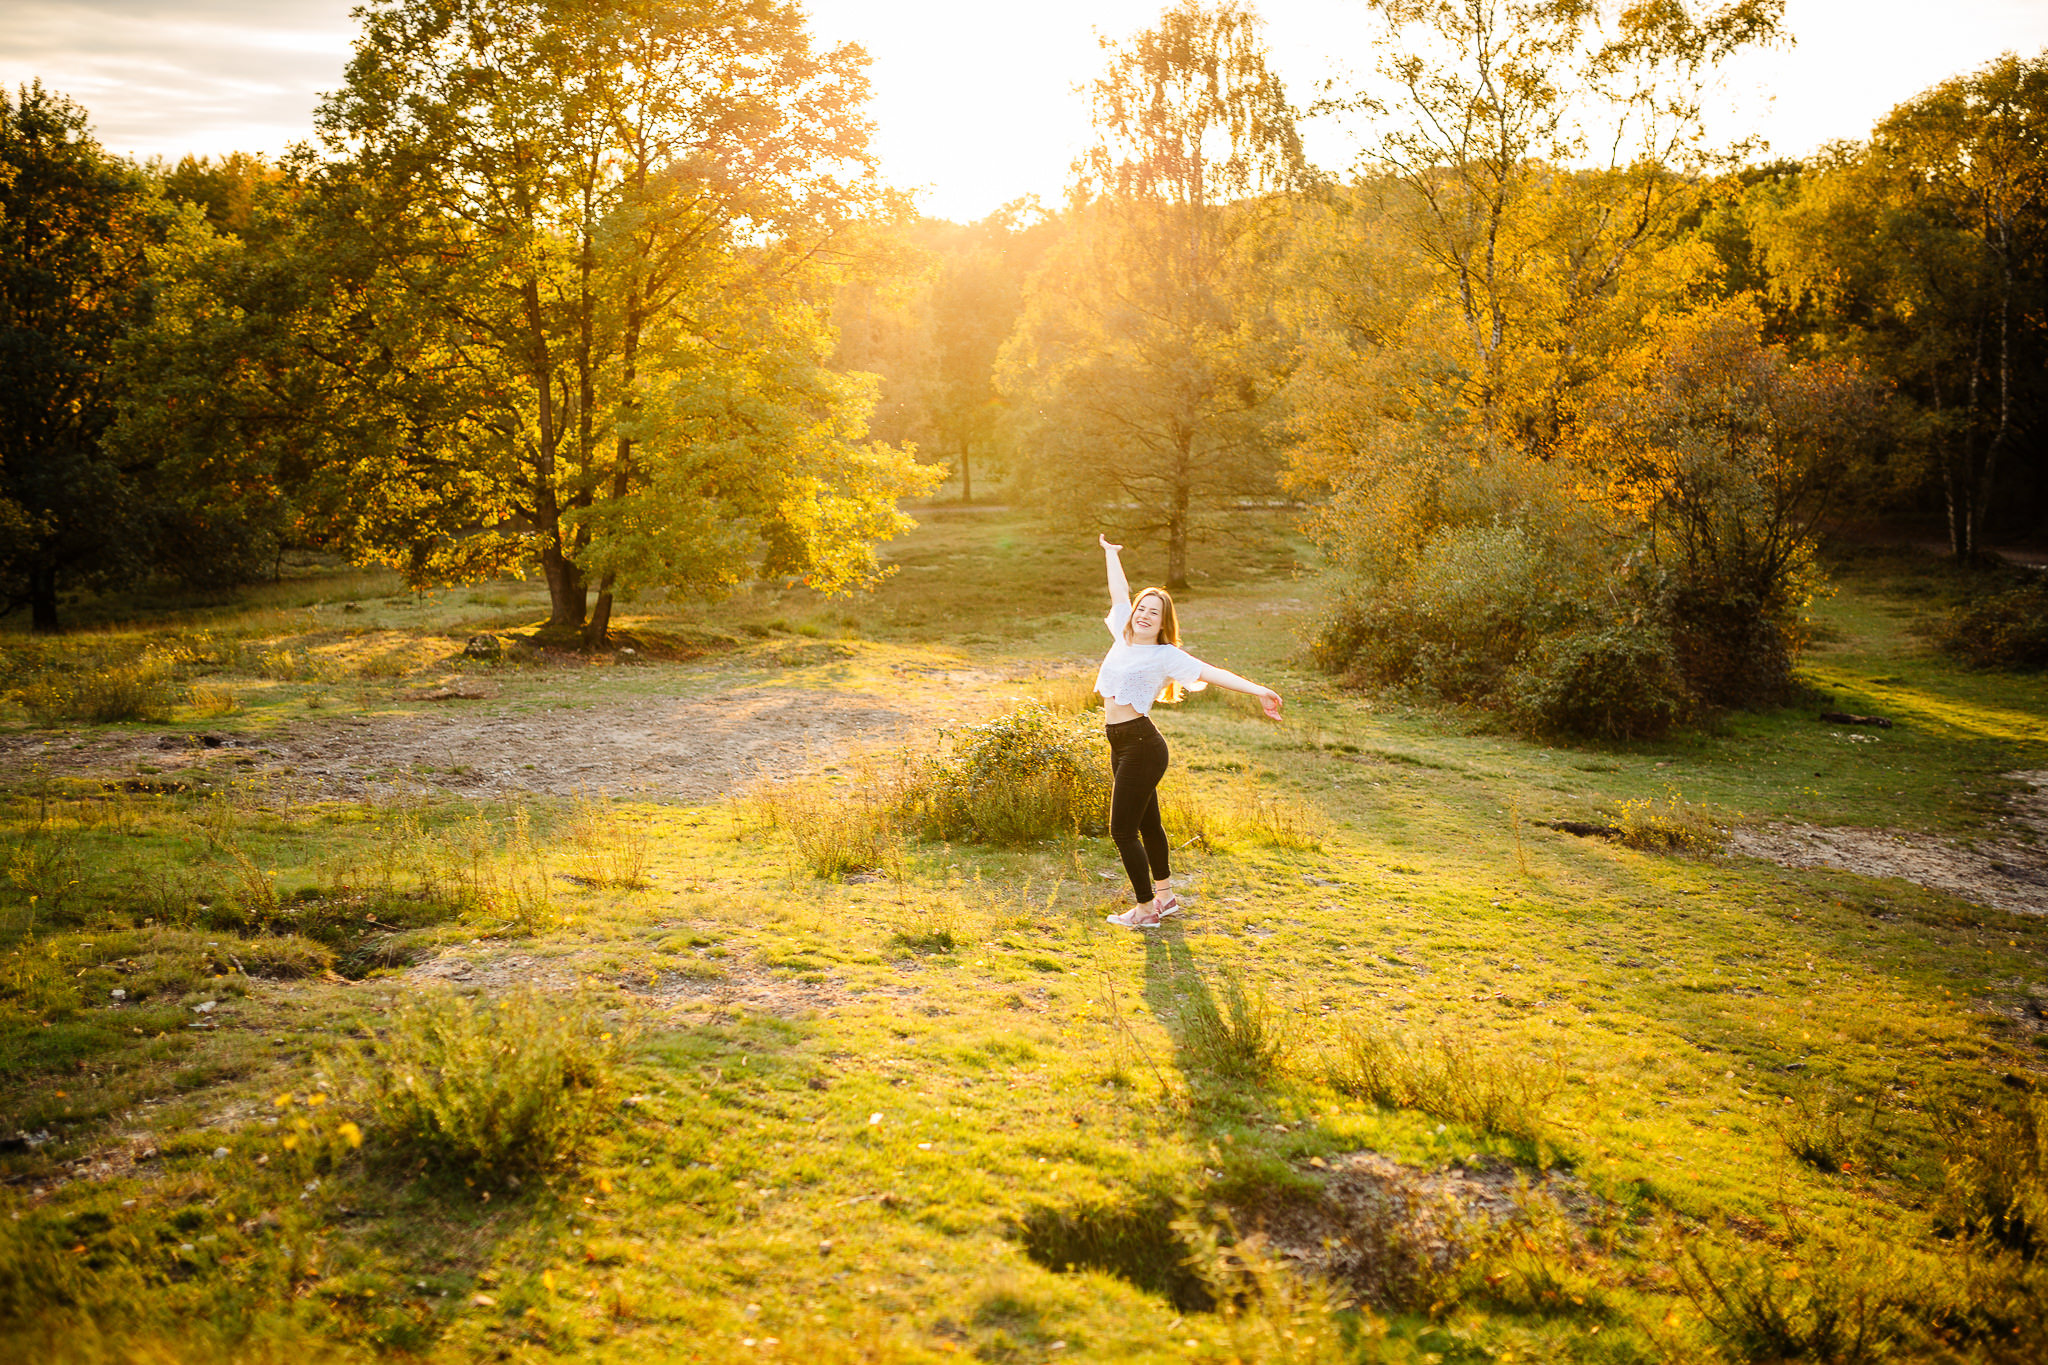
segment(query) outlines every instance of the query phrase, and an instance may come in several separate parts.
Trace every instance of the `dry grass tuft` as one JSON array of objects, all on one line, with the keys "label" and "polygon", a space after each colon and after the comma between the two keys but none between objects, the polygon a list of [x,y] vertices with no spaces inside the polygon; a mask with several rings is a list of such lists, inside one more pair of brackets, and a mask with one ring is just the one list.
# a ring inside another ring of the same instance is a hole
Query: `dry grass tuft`
[{"label": "dry grass tuft", "polygon": [[1564,1065],[1560,1054],[1539,1061],[1516,1052],[1482,1049],[1466,1031],[1450,1026],[1427,1027],[1411,1035],[1398,1032],[1379,1019],[1354,1019],[1341,1028],[1337,1056],[1326,1059],[1327,1078],[1334,1089],[1388,1108],[1413,1109],[1533,1146],[1541,1142],[1546,1132],[1545,1108],[1564,1082]]},{"label": "dry grass tuft", "polygon": [[829,879],[901,866],[902,854],[896,824],[900,777],[881,761],[865,758],[854,761],[852,774],[842,782],[823,777],[804,777],[761,785],[747,800],[748,813],[761,828],[786,834],[800,860],[813,877]]},{"label": "dry grass tuft", "polygon": [[197,718],[216,718],[240,714],[243,708],[238,693],[233,689],[224,685],[205,683],[193,683],[188,690],[186,700]]},{"label": "dry grass tuft", "polygon": [[649,852],[647,829],[643,823],[625,818],[611,801],[580,792],[574,802],[568,830],[568,876],[582,884],[602,888],[644,888]]},{"label": "dry grass tuft", "polygon": [[1214,989],[1196,979],[1180,991],[1178,1015],[1180,1046],[1199,1066],[1219,1078],[1252,1085],[1268,1084],[1282,1073],[1296,1042],[1296,1033],[1283,1011],[1272,1003],[1261,986],[1248,990],[1238,973],[1226,966],[1218,975]]}]

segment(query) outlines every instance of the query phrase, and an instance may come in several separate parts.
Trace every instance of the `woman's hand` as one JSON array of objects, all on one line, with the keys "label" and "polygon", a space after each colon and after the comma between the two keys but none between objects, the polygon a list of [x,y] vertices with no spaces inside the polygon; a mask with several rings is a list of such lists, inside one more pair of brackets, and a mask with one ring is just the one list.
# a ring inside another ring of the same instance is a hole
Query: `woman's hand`
[{"label": "woman's hand", "polygon": [[1106,551],[1112,553],[1120,552],[1123,547],[1118,544],[1113,544],[1107,541],[1106,536],[1099,534],[1099,542],[1102,548]]},{"label": "woman's hand", "polygon": [[1270,689],[1261,689],[1258,696],[1266,715],[1271,719],[1278,720],[1281,714],[1282,700],[1278,694]]}]

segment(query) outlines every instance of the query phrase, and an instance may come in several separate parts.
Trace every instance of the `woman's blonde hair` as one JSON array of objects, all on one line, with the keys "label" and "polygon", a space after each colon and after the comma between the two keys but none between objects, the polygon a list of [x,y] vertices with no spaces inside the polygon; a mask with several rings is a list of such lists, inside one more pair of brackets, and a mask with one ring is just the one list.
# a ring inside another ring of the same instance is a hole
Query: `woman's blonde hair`
[{"label": "woman's blonde hair", "polygon": [[[1131,599],[1133,613],[1146,596],[1155,596],[1161,601],[1161,618],[1157,643],[1179,646],[1180,641],[1174,604],[1170,594],[1162,587],[1149,587],[1142,590]],[[1184,699],[1187,690],[1176,680],[1168,678],[1154,700],[1159,702],[1178,703]],[[1126,643],[1134,643],[1128,619],[1123,633]]]}]

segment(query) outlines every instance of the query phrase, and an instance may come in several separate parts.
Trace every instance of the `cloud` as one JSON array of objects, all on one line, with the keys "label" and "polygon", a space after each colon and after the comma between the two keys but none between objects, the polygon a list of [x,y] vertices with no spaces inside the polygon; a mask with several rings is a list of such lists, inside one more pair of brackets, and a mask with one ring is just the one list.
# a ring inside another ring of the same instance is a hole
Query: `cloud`
[{"label": "cloud", "polygon": [[85,106],[100,139],[110,150],[142,156],[277,150],[310,135],[318,93],[339,86],[354,32],[349,0],[12,0],[0,52],[0,80],[10,87],[36,80]]}]

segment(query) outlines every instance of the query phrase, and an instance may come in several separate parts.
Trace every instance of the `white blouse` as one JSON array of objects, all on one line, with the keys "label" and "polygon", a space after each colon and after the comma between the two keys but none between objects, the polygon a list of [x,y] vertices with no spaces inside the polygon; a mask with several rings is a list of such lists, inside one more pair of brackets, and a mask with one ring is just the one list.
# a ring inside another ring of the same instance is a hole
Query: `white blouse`
[{"label": "white blouse", "polygon": [[1132,604],[1127,598],[1116,603],[1105,620],[1113,641],[1099,668],[1094,690],[1106,699],[1130,705],[1141,714],[1147,714],[1169,678],[1179,682],[1190,690],[1199,690],[1207,686],[1199,679],[1203,663],[1177,646],[1166,644],[1134,645],[1125,641],[1124,632],[1133,611]]}]

